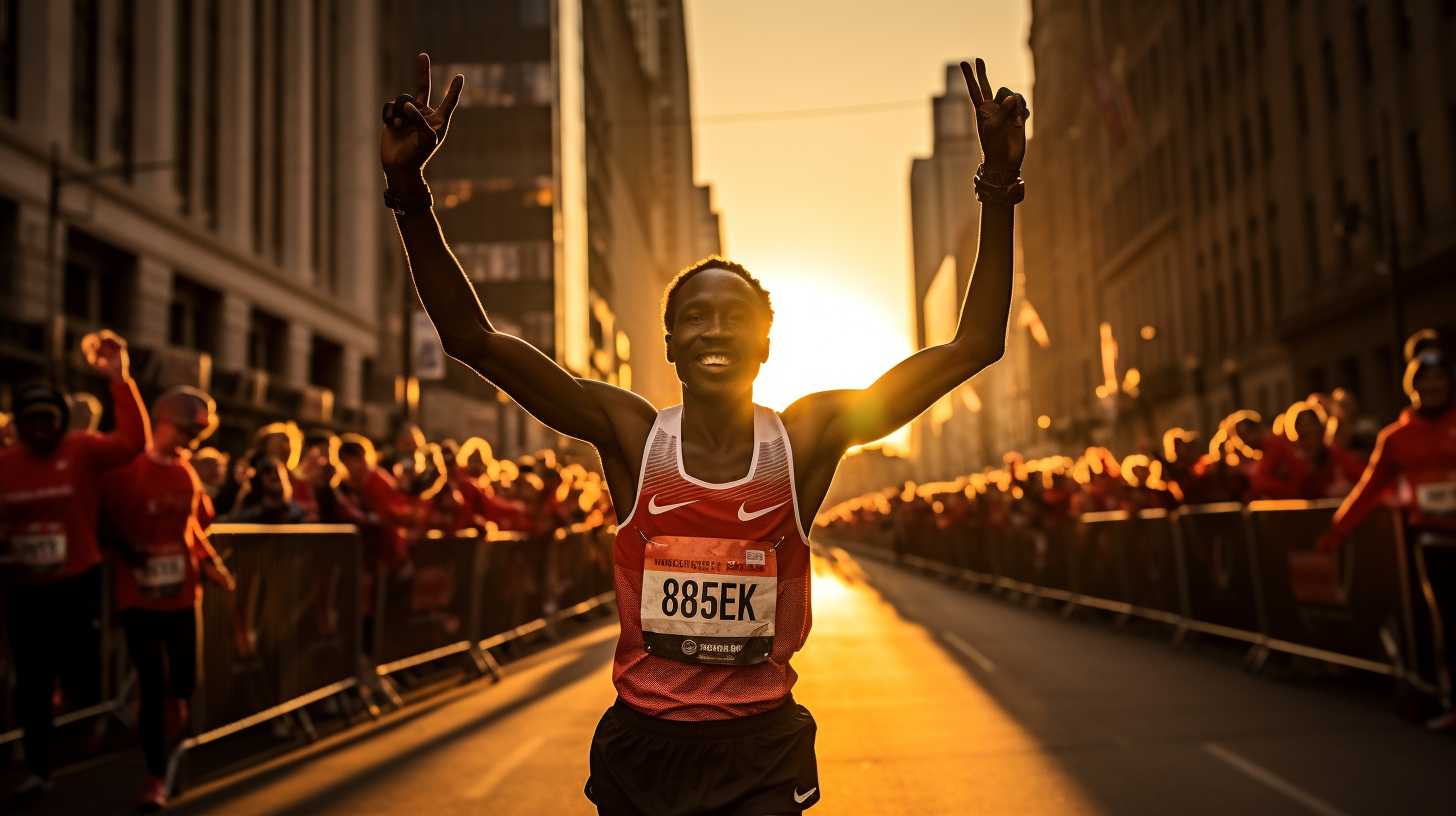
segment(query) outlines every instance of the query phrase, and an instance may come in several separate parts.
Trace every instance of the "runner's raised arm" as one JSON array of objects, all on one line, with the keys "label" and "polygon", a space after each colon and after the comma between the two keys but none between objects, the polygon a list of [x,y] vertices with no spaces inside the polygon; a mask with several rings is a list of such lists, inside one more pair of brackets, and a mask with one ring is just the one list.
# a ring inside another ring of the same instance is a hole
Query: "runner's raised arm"
[{"label": "runner's raised arm", "polygon": [[394,211],[417,293],[436,328],[446,354],[468,366],[501,389],[541,422],[561,433],[584,440],[599,447],[614,440],[609,414],[617,409],[651,413],[651,405],[633,393],[604,383],[576,378],[528,342],[494,329],[471,283],[447,245],[433,210],[429,188],[423,177],[423,168],[444,140],[463,87],[464,77],[456,74],[438,105],[431,105],[429,56],[422,53],[417,58],[418,81],[415,95],[405,94],[384,104],[380,158],[387,182],[386,202]]},{"label": "runner's raised arm", "polygon": [[1012,287],[1013,209],[1023,196],[1019,172],[1025,149],[1025,122],[1029,112],[1022,96],[1003,87],[993,95],[983,61],[977,58],[974,76],[968,63],[960,63],[974,106],[983,162],[975,177],[975,189],[982,204],[978,255],[953,339],[922,350],[901,362],[865,389],[822,392],[805,397],[785,411],[785,416],[810,416],[810,425],[824,428],[816,454],[836,459],[851,445],[876,440],[915,418],[948,392],[1000,358],[1004,351]]}]

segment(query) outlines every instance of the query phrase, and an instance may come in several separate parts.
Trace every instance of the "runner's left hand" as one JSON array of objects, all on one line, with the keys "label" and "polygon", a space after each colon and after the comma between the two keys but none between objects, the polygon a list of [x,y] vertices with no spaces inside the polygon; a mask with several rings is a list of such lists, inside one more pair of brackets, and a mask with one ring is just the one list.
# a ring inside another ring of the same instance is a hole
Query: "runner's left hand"
[{"label": "runner's left hand", "polygon": [[1025,123],[1030,114],[1025,98],[1020,94],[1003,87],[993,93],[983,60],[975,58],[974,74],[971,64],[963,61],[960,66],[968,88],[975,113],[976,127],[985,163],[989,169],[1002,173],[1019,173],[1026,147]]},{"label": "runner's left hand", "polygon": [[216,560],[204,560],[202,564],[202,571],[205,578],[212,583],[229,592],[236,590],[236,580],[234,576],[226,566]]}]

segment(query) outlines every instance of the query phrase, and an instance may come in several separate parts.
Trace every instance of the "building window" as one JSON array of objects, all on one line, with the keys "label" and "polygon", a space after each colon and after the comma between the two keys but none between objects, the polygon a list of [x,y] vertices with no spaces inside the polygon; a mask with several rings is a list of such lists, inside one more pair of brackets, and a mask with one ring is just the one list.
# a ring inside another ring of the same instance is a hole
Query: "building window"
[{"label": "building window", "polygon": [[312,339],[309,368],[309,382],[314,385],[329,389],[336,394],[342,390],[343,359],[344,361],[343,347],[339,344],[315,334]]},{"label": "building window", "polygon": [[74,329],[87,331],[100,328],[109,328],[125,334],[131,330],[130,314],[135,288],[135,256],[85,233],[68,228],[65,241],[63,308],[67,317],[75,323]]},{"label": "building window", "polygon": [[1249,119],[1246,115],[1241,118],[1240,127],[1241,147],[1243,155],[1243,169],[1246,176],[1257,166],[1254,149],[1251,124]]},{"label": "building window", "polygon": [[1256,260],[1251,263],[1249,284],[1251,297],[1250,301],[1252,316],[1252,334],[1256,336],[1262,333],[1265,323],[1265,300],[1266,294],[1264,290],[1262,270],[1259,262]]},{"label": "building window", "polygon": [[1269,162],[1274,151],[1274,143],[1272,126],[1267,98],[1260,98],[1258,111],[1261,148],[1263,153],[1262,159],[1265,164]]},{"label": "building window", "polygon": [[1400,52],[1405,53],[1409,52],[1412,44],[1411,27],[1407,0],[1392,0],[1392,21],[1397,46]]},{"label": "building window", "polygon": [[1332,113],[1339,109],[1340,92],[1335,62],[1335,56],[1333,43],[1331,39],[1327,37],[1322,41],[1321,50],[1322,68],[1326,93],[1328,110]]},{"label": "building window", "polygon": [[1418,133],[1414,130],[1408,130],[1406,136],[1407,170],[1410,186],[1409,192],[1417,226],[1424,230],[1427,224],[1427,209],[1423,181],[1423,175],[1424,169],[1422,165]]},{"label": "building window", "polygon": [[1356,46],[1361,79],[1368,82],[1373,78],[1373,60],[1369,32],[1369,9],[1363,2],[1355,7],[1353,23]]},{"label": "building window", "polygon": [[135,73],[136,62],[135,33],[136,0],[122,0],[117,11],[116,41],[118,68],[113,75],[116,86],[117,105],[112,130],[113,145],[118,155],[122,156],[125,180],[130,183],[133,178],[134,145]]},{"label": "building window", "polygon": [[174,179],[183,213],[190,213],[192,209],[193,147],[193,93],[192,80],[195,70],[192,29],[193,25],[193,0],[178,0],[175,19],[174,44],[176,51],[175,79],[173,88],[175,113],[174,132],[176,159]]},{"label": "building window", "polygon": [[519,26],[524,29],[544,28],[549,25],[549,5],[547,0],[517,0],[517,13]]},{"label": "building window", "polygon": [[97,139],[98,83],[99,10],[97,0],[73,0],[72,41],[72,105],[71,109],[72,147],[77,155],[93,162],[97,159],[98,144]]},{"label": "building window", "polygon": [[1293,80],[1295,99],[1296,118],[1301,132],[1307,132],[1309,127],[1308,105],[1306,93],[1304,68],[1301,62],[1294,67]]},{"label": "building window", "polygon": [[1225,186],[1227,191],[1233,191],[1236,175],[1234,170],[1235,166],[1235,161],[1233,151],[1233,143],[1231,137],[1226,135],[1223,142]]},{"label": "building window", "polygon": [[20,0],[0,0],[0,115],[10,118],[16,118],[18,114],[19,32],[19,12]]},{"label": "building window", "polygon": [[1320,276],[1319,241],[1316,204],[1313,196],[1306,196],[1304,203],[1304,224],[1306,248],[1308,267],[1308,279],[1311,289],[1317,283]]},{"label": "building window", "polygon": [[465,84],[458,103],[461,108],[482,107],[486,108],[531,105],[539,106],[551,104],[554,93],[550,64],[546,62],[514,62],[510,63],[444,63],[434,67],[434,81],[439,85],[444,86],[455,73],[465,75]]},{"label": "building window", "polygon": [[219,0],[207,0],[206,17],[206,34],[207,92],[204,97],[204,151],[202,172],[203,200],[207,208],[208,224],[213,230],[218,228],[220,207],[218,177],[220,168],[219,142],[221,122],[220,100],[222,92],[219,49],[220,33],[220,21]]},{"label": "building window", "polygon": [[253,308],[250,315],[248,335],[248,366],[252,369],[266,372],[276,376],[281,376],[285,370],[288,327],[283,319],[260,309]]},{"label": "building window", "polygon": [[1270,316],[1277,320],[1283,313],[1284,290],[1283,285],[1279,251],[1278,246],[1271,240],[1269,247],[1269,276]]},{"label": "building window", "polygon": [[1366,160],[1367,182],[1367,202],[1371,210],[1371,215],[1366,226],[1372,235],[1375,246],[1379,249],[1384,249],[1385,228],[1384,197],[1381,181],[1379,161],[1374,155]]},{"label": "building window", "polygon": [[176,275],[173,280],[172,297],[169,306],[168,343],[173,346],[193,349],[215,355],[218,349],[218,328],[220,324],[222,296],[217,290],[209,288],[181,275]]}]

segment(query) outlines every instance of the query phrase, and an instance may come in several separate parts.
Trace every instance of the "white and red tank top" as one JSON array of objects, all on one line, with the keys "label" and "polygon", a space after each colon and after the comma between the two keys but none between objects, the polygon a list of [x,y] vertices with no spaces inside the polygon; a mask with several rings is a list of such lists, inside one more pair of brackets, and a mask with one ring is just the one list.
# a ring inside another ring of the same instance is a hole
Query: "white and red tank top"
[{"label": "white and red tank top", "polygon": [[773,410],[754,405],[754,450],[747,474],[729,483],[706,483],[687,474],[682,462],[681,405],[659,411],[645,447],[635,504],[619,527],[614,547],[614,572],[621,632],[614,659],[613,680],[621,699],[640,712],[665,719],[695,721],[743,717],[772,709],[786,698],[797,679],[788,658],[803,646],[811,626],[808,544],[800,525],[790,442],[781,420]]}]

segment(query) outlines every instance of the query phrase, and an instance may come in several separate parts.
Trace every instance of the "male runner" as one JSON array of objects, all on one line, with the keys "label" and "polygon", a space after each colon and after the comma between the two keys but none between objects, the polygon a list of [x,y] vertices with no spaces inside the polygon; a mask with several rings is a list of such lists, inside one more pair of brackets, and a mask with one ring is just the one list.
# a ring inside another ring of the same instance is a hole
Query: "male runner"
[{"label": "male runner", "polygon": [[1338,553],[1343,542],[1378,505],[1388,490],[1398,488],[1396,492],[1433,625],[1437,670],[1446,711],[1426,724],[1433,730],[1456,729],[1456,707],[1452,707],[1450,675],[1456,658],[1456,365],[1435,333],[1418,332],[1407,342],[1407,365],[1402,384],[1412,405],[1378,434],[1375,450],[1362,476],[1336,513],[1330,530],[1319,541],[1320,550]]},{"label": "male runner", "polygon": [[125,340],[107,330],[84,337],[81,348],[92,368],[109,379],[116,429],[108,434],[68,429],[68,404],[62,393],[45,383],[28,384],[17,390],[14,409],[19,444],[0,451],[0,555],[4,561],[10,642],[16,668],[15,705],[30,775],[16,788],[17,799],[41,798],[51,787],[52,692],[58,675],[81,702],[95,702],[99,694],[100,619],[102,591],[102,554],[97,540],[98,483],[104,473],[125,465],[144,449],[149,438],[148,420],[130,371]]},{"label": "male runner", "polygon": [[804,644],[810,625],[807,531],[847,448],[888,435],[1003,354],[1011,289],[1013,205],[1024,195],[1019,170],[1025,147],[1026,103],[1005,87],[993,94],[982,62],[961,65],[974,105],[984,160],[973,185],[983,205],[977,263],[954,339],[911,355],[868,388],[807,395],[780,414],[752,403],[753,380],[768,355],[772,310],[767,292],[745,268],[716,257],[679,273],[665,297],[666,352],[683,386],[683,404],[659,412],[640,396],[598,381],[575,377],[525,341],[496,330],[442,236],[421,170],[443,141],[464,80],[456,75],[439,105],[431,104],[429,57],[420,54],[417,91],[384,105],[380,155],[388,186],[384,201],[395,213],[417,290],[448,355],[473,368],[550,428],[595,446],[621,523],[613,552],[621,630],[612,673],[620,700],[603,717],[592,746],[587,794],[603,814],[798,813],[820,798],[813,751],[814,720],[789,694],[796,678],[788,658]]},{"label": "male runner", "polygon": [[214,399],[193,387],[178,387],[165,392],[153,405],[154,434],[150,448],[127,465],[108,474],[102,482],[102,504],[118,536],[118,560],[113,571],[116,602],[129,653],[137,672],[140,703],[137,720],[147,769],[137,811],[158,812],[166,807],[168,794],[165,780],[168,751],[184,732],[189,718],[188,705],[196,684],[199,607],[202,577],[232,592],[236,581],[208,541],[205,529],[212,521],[212,509],[197,475],[188,461],[191,451],[217,427]]}]

